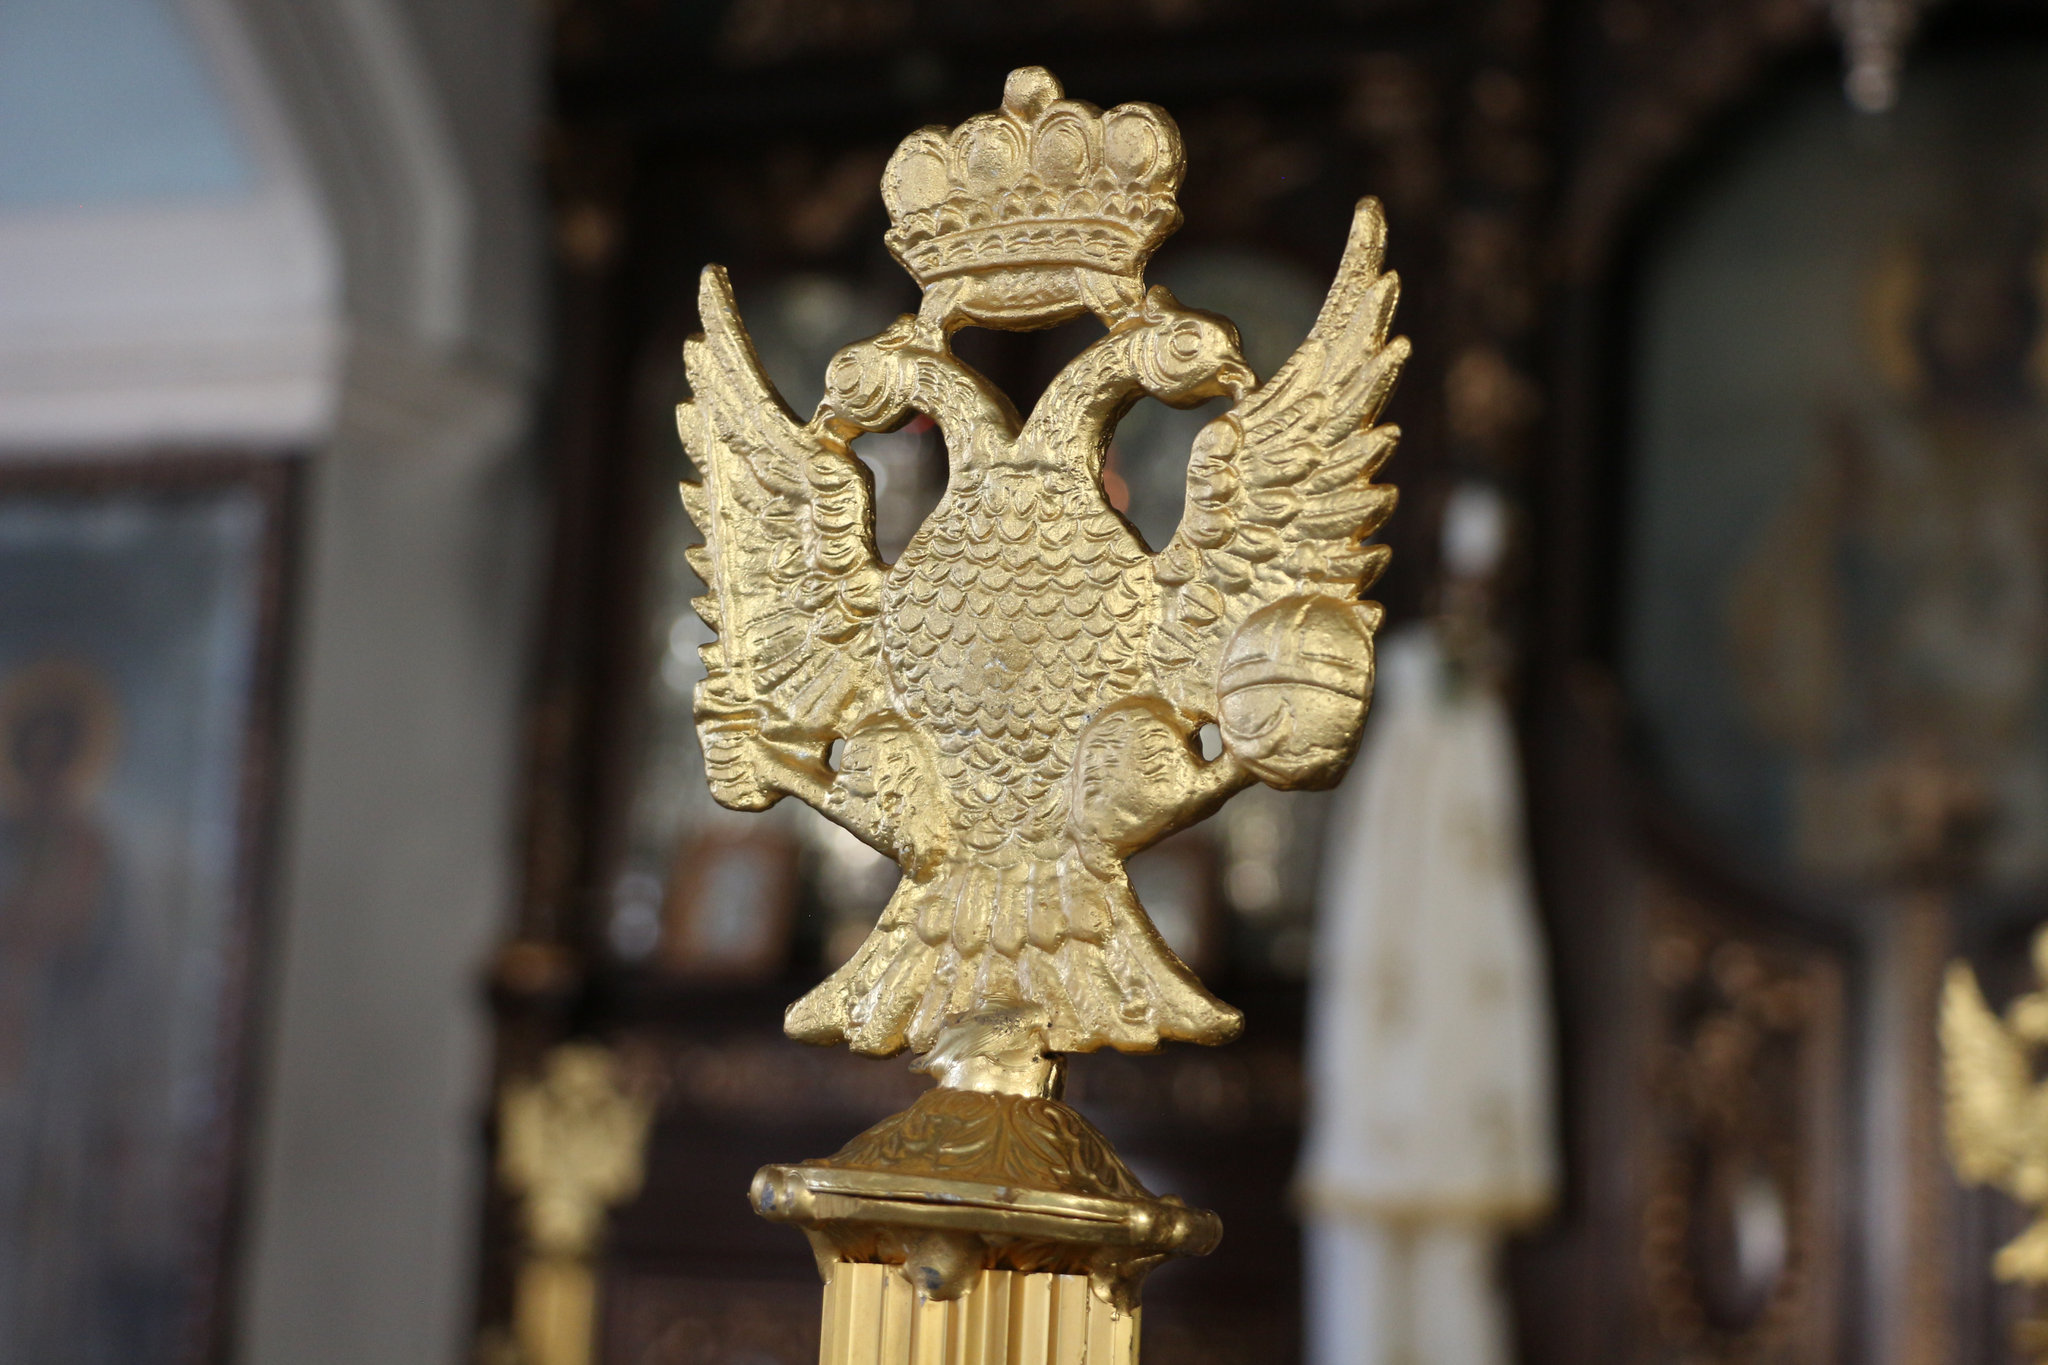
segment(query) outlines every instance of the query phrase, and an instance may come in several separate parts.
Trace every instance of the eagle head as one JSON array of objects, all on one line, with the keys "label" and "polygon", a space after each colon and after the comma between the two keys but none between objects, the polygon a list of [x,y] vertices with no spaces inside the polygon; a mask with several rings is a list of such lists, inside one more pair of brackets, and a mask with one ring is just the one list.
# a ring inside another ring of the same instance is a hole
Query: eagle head
[{"label": "eagle head", "polygon": [[1127,335],[1134,370],[1147,393],[1173,407],[1191,407],[1218,396],[1239,397],[1256,382],[1243,358],[1236,328],[1224,317],[1181,305],[1164,285],[1150,288],[1135,326]]},{"label": "eagle head", "polygon": [[829,366],[821,411],[855,432],[889,430],[910,417],[917,390],[917,352],[914,347],[917,318],[905,314],[876,336],[850,344],[836,354]]}]

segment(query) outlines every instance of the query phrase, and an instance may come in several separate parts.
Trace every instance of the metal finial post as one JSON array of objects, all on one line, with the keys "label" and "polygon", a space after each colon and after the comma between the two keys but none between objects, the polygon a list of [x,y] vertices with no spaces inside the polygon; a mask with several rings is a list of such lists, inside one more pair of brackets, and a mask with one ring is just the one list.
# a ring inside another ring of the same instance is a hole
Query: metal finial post
[{"label": "metal finial post", "polygon": [[[905,138],[882,177],[890,249],[923,288],[921,309],[834,357],[817,413],[800,421],[766,379],[722,270],[706,269],[678,429],[703,478],[681,494],[706,543],[688,553],[708,589],[696,606],[714,632],[695,708],[714,796],[750,811],[796,795],[902,865],[903,879],[865,944],[785,1016],[792,1037],[881,1057],[914,1050],[937,1086],[827,1159],[764,1167],[752,1187],[756,1210],[807,1232],[826,1280],[824,1361],[844,1365],[1133,1365],[1141,1279],[1169,1256],[1206,1254],[1221,1234],[1216,1216],[1144,1189],[1101,1134],[1058,1096],[1064,1054],[1229,1041],[1242,1025],[1161,940],[1133,893],[1123,860],[1259,782],[1283,789],[1334,785],[1352,759],[1371,692],[1378,605],[1358,599],[1388,554],[1364,541],[1393,509],[1394,490],[1372,481],[1398,434],[1375,421],[1408,352],[1388,331],[1399,286],[1382,268],[1385,229],[1377,202],[1361,200],[1328,302],[1299,351],[1264,384],[1247,367],[1233,326],[1143,281],[1148,256],[1180,223],[1181,135],[1165,111],[1139,103],[1104,110],[1070,99],[1043,68],[1012,71],[999,109]],[[1145,396],[1179,407],[1234,400],[1193,442],[1183,525],[1156,554],[1108,503],[1101,467],[1115,421]],[[919,415],[935,420],[950,451],[949,489],[893,565],[873,545],[871,482],[849,443]],[[1090,312],[1107,330],[1053,380],[1028,418],[949,348],[960,327],[1035,330]],[[1222,753],[1205,761],[1196,732],[1214,724]]]}]

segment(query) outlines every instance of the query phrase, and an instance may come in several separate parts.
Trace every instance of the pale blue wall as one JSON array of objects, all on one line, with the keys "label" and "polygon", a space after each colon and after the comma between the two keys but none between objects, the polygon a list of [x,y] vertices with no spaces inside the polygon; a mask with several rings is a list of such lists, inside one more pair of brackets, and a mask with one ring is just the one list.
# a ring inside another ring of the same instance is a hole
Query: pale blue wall
[{"label": "pale blue wall", "polygon": [[173,0],[0,0],[0,210],[105,204],[110,202],[227,196],[248,190],[257,177],[252,155],[237,134],[225,98],[213,79],[199,42]]}]

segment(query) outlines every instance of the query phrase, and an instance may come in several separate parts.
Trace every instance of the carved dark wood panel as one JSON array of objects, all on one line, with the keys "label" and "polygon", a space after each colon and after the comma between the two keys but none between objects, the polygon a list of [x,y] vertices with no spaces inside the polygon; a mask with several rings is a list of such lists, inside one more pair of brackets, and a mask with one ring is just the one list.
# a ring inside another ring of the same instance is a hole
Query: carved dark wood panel
[{"label": "carved dark wood panel", "polygon": [[1657,1003],[1649,1092],[1654,1119],[1640,1134],[1649,1184],[1640,1219],[1640,1256],[1661,1358],[1692,1361],[1808,1362],[1839,1358],[1847,1317],[1848,1253],[1842,1187],[1849,1171],[1844,971],[1841,950],[1765,927],[1666,875],[1652,875],[1644,888],[1650,973]]},{"label": "carved dark wood panel", "polygon": [[[1632,348],[1641,342],[1639,273],[1652,232],[1671,227],[1679,196],[1794,79],[1825,89],[1836,59],[1819,9],[1771,0],[1720,4],[1619,0],[1562,9],[1571,70],[1556,206],[1549,219],[1558,285],[1547,312],[1556,342],[1544,380],[1554,404],[1539,496],[1538,601],[1529,648],[1532,815],[1554,955],[1563,1048],[1569,1188],[1560,1219],[1521,1246],[1512,1261],[1526,1358],[1534,1361],[2005,1360],[2007,1350],[1983,1270],[1996,1213],[1980,1201],[1957,1201],[1931,1130],[1874,1118],[1872,1088],[1909,1084],[1927,1095],[1932,1008],[1880,972],[1940,961],[1951,925],[2035,910],[1974,905],[1961,888],[1821,889],[1773,865],[1764,851],[1725,846],[1658,788],[1613,677],[1629,500]],[[2044,37],[2013,5],[1956,3],[1945,9],[1926,40],[1933,54]],[[1776,1274],[1741,1274],[1738,1189],[1751,1184],[1751,1267],[1761,1225],[1783,1223]],[[1888,1202],[1943,1233],[1904,1253],[1880,1247],[1871,1210]],[[1743,976],[1808,1000],[1777,1024],[1711,965],[1719,954]],[[1711,1100],[1720,1049],[1753,1056],[1740,1084]],[[1915,898],[1942,908],[1915,916]]]}]

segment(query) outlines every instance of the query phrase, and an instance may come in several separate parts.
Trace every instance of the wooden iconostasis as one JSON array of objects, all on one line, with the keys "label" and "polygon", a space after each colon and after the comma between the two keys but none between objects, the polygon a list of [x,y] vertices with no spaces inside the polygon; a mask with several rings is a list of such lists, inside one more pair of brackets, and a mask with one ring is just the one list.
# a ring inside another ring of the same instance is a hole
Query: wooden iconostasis
[{"label": "wooden iconostasis", "polygon": [[[921,1088],[905,1068],[784,1041],[779,1013],[864,933],[894,883],[890,865],[792,801],[767,816],[732,816],[709,803],[688,714],[699,642],[673,418],[699,266],[724,263],[771,375],[798,412],[811,410],[832,352],[916,305],[914,286],[883,249],[879,169],[904,132],[994,107],[1011,66],[1043,63],[1081,100],[1163,104],[1186,134],[1185,224],[1149,272],[1185,302],[1231,315],[1262,375],[1290,352],[1314,316],[1360,193],[1384,199],[1416,358],[1389,414],[1402,428],[1394,568],[1376,591],[1398,621],[1436,609],[1434,530],[1449,490],[1471,479],[1501,488],[1516,511],[1514,550],[1489,607],[1512,649],[1561,1039],[1564,1207],[1509,1257],[1526,1361],[1994,1361],[2015,1311],[1980,1273],[2008,1218],[1994,1198],[1956,1194],[1933,1135],[1930,970],[1965,949],[2010,985],[2025,926],[2047,909],[2034,849],[2048,827],[2037,757],[2048,620],[2029,595],[2031,503],[2048,472],[2032,378],[1991,373],[2033,342],[2048,146],[2033,123],[2048,76],[2039,6],[1957,2],[1933,20],[1897,115],[1859,124],[1842,103],[1823,13],[1803,0],[1348,0],[1283,7],[1228,0],[958,6],[927,0],[556,0],[553,119],[544,145],[556,226],[555,567],[532,726],[525,904],[495,979],[500,1075],[522,1074],[549,1042],[591,1034],[621,1046],[661,1089],[645,1192],[614,1216],[604,1273],[605,1365],[792,1365],[815,1358],[816,1274],[801,1238],[752,1217],[743,1195],[756,1165],[826,1154]],[[1212,1258],[1163,1270],[1147,1289],[1151,1365],[1297,1359],[1300,1241],[1287,1196],[1302,1124],[1302,1005],[1326,795],[1257,791],[1133,863],[1140,895],[1171,941],[1249,1022],[1232,1047],[1080,1059],[1069,1092],[1151,1185],[1222,1213],[1228,1236]],[[1118,429],[1109,487],[1153,545],[1173,528],[1194,415],[1145,404]],[[876,474],[878,535],[886,558],[942,491],[938,435],[918,424],[857,446]],[[962,333],[960,350],[1026,407],[1094,324],[1034,334]],[[487,1214],[480,1322],[504,1320],[512,1223],[498,1202]],[[1966,333],[2001,307],[2018,320],[1991,342]],[[1923,642],[1910,623],[1947,620],[1963,633]],[[1974,302],[1957,318],[1928,306],[1957,290]]]}]

